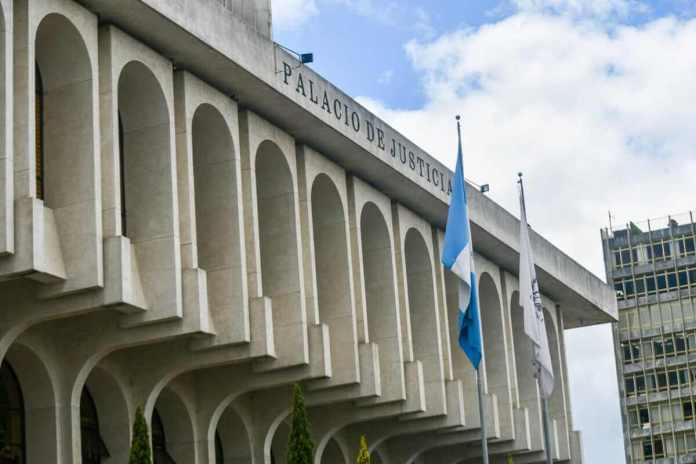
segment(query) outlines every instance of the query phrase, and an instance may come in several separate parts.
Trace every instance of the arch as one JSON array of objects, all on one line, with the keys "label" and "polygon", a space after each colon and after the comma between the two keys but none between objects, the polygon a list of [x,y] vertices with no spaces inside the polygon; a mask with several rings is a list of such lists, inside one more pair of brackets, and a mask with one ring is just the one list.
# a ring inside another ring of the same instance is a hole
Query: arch
[{"label": "arch", "polygon": [[110,456],[108,449],[101,436],[99,424],[99,417],[95,402],[87,387],[84,387],[80,399],[80,427],[82,464],[100,464],[106,461]]},{"label": "arch", "polygon": [[507,395],[508,378],[507,378],[506,346],[504,342],[504,324],[500,296],[495,282],[489,273],[483,272],[479,279],[479,298],[485,358],[486,375],[488,390],[496,394],[500,400],[504,400]]},{"label": "arch", "polygon": [[[89,374],[82,390],[80,401],[80,418],[94,417],[92,425],[88,423],[88,433],[86,438],[84,426],[82,429],[81,439],[83,454],[83,463],[95,462],[110,463],[127,462],[130,445],[130,409],[122,386],[107,370],[96,366]],[[107,453],[102,453],[101,460],[85,460],[85,452],[86,448],[94,450],[101,447]],[[93,410],[90,414],[85,414],[84,405]]]},{"label": "arch", "polygon": [[[511,299],[510,306],[513,335],[518,395],[520,406],[529,408],[532,413],[534,407],[537,407],[537,387],[532,368],[533,358],[532,343],[524,332],[524,325],[523,310],[519,303],[519,291],[513,291]],[[531,413],[530,417],[534,418],[538,415]]]},{"label": "arch", "polygon": [[55,380],[48,366],[38,353],[23,343],[15,342],[9,348],[4,360],[11,365],[17,378],[22,392],[24,407],[24,423],[26,450],[25,462],[33,463],[48,462],[58,462],[58,418],[56,406],[58,402],[56,397]]},{"label": "arch", "polygon": [[324,451],[321,462],[327,464],[342,464],[340,463],[348,464],[351,462],[351,458],[335,439],[332,438],[327,445]]},{"label": "arch", "polygon": [[95,125],[93,110],[93,86],[92,63],[84,41],[80,33],[70,20],[59,14],[53,13],[44,17],[39,24],[35,37],[35,81],[36,180],[36,197],[44,200],[47,207],[54,209],[67,208],[89,200],[93,194],[79,187],[80,183],[75,181],[80,176],[89,176],[94,173]]},{"label": "arch", "polygon": [[545,325],[548,339],[554,377],[554,388],[551,396],[549,399],[550,413],[554,418],[559,419],[559,422],[564,423],[563,413],[564,407],[564,403],[561,380],[562,376],[560,354],[559,345],[560,347],[559,339],[560,335],[554,317],[548,309],[544,307],[545,313]]},{"label": "arch", "polygon": [[202,104],[195,111],[192,122],[192,143],[196,247],[198,266],[206,271],[209,290],[215,289],[215,292],[209,291],[209,298],[210,312],[217,327],[231,326],[230,318],[234,308],[243,304],[242,300],[243,296],[239,220],[239,206],[235,149],[229,127],[222,114],[210,104]]},{"label": "arch", "polygon": [[170,130],[170,118],[166,100],[162,88],[151,70],[141,62],[131,61],[122,68],[118,83],[118,115],[122,128],[120,152],[122,157],[120,161],[123,190],[120,194],[124,204],[121,205],[124,220],[121,226],[122,234],[128,236],[132,243],[136,243],[170,235],[173,210],[169,201],[172,197]]},{"label": "arch", "polygon": [[279,340],[278,328],[296,322],[296,312],[290,309],[302,306],[302,296],[300,284],[299,249],[295,202],[295,193],[291,171],[284,155],[278,146],[268,140],[259,145],[256,155],[256,172],[257,206],[260,242],[261,272],[261,281],[263,294],[272,298],[274,330],[276,331],[276,340]]},{"label": "arch", "polygon": [[286,421],[290,418],[286,418],[280,422],[273,435],[271,447],[271,457],[272,464],[287,464],[287,448],[290,431],[290,427]]},{"label": "arch", "polygon": [[23,394],[15,371],[7,361],[3,361],[0,367],[0,462],[6,459],[10,462],[26,463],[25,418],[25,411]]},{"label": "arch", "polygon": [[[352,299],[347,231],[347,224],[344,207],[338,191],[332,180],[326,174],[319,174],[312,184],[311,194],[317,294],[320,321],[327,324],[330,329],[330,344],[331,358],[334,366],[346,365],[345,358],[355,343],[355,321],[352,309]],[[337,375],[350,370],[344,369],[333,373]]]},{"label": "arch", "polygon": [[438,323],[437,319],[431,257],[424,239],[416,229],[411,228],[407,231],[404,243],[406,268],[406,277],[412,344],[414,359],[421,361],[423,365],[424,376],[427,382],[432,382],[442,378],[442,367],[438,353],[439,342]]},{"label": "arch", "polygon": [[195,462],[195,441],[192,416],[186,405],[178,394],[168,387],[160,393],[152,414],[152,435],[154,464],[166,464]]},{"label": "arch", "polygon": [[245,423],[242,418],[231,404],[224,411],[218,422],[216,430],[216,442],[220,445],[216,445],[215,462],[220,464],[227,463],[233,463],[252,462],[252,454],[250,433]]},{"label": "arch", "polygon": [[396,295],[396,286],[392,243],[387,222],[377,206],[369,201],[363,207],[360,218],[361,243],[369,341],[379,344],[380,375],[382,376],[383,396],[389,398],[386,379],[393,379],[395,383],[401,384],[397,379],[403,379],[403,362],[400,338],[400,323]]}]

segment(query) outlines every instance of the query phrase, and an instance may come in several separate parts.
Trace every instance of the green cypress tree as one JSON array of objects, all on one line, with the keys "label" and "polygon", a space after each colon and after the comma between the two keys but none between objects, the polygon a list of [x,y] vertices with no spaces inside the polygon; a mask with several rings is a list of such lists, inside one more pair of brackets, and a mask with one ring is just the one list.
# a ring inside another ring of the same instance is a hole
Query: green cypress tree
[{"label": "green cypress tree", "polygon": [[136,411],[135,420],[133,427],[132,441],[129,458],[129,464],[152,464],[152,454],[150,446],[150,441],[147,423],[144,416],[142,408],[138,407]]},{"label": "green cypress tree", "polygon": [[312,464],[314,444],[311,438],[310,425],[304,401],[303,393],[300,386],[297,383],[294,387],[293,399],[292,424],[288,444],[287,464]]},{"label": "green cypress tree", "polygon": [[363,434],[360,439],[360,448],[358,456],[356,460],[357,464],[370,464],[371,460],[369,450],[367,444],[366,438]]}]

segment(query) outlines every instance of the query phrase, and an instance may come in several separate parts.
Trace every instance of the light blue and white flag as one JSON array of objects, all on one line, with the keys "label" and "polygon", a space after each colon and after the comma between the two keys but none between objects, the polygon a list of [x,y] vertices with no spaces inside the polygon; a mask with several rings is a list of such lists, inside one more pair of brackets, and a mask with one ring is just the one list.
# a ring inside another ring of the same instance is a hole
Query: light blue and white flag
[{"label": "light blue and white flag", "polygon": [[520,207],[520,248],[519,281],[520,290],[519,295],[519,303],[523,310],[524,331],[533,343],[533,361],[534,375],[538,379],[541,394],[543,398],[548,399],[552,394],[554,387],[554,376],[547,334],[541,298],[529,236],[529,229],[527,221],[523,187],[520,179],[519,187]]},{"label": "light blue and white flag", "polygon": [[461,134],[458,123],[459,134],[457,163],[452,184],[452,194],[449,209],[443,251],[442,264],[460,278],[459,292],[459,344],[470,360],[475,369],[478,369],[482,356],[482,347],[476,278],[473,262],[473,255],[463,165]]}]

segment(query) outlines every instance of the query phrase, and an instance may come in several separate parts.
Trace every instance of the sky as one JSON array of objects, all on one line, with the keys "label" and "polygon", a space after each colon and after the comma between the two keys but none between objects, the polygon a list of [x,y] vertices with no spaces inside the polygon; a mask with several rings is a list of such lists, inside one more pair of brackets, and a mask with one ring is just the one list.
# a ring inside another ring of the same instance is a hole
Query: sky
[{"label": "sky", "polygon": [[[517,172],[525,173],[528,216],[533,228],[604,280],[600,229],[609,225],[609,211],[615,224],[663,217],[696,209],[692,200],[696,194],[696,42],[696,0],[273,0],[274,40],[299,52],[315,52],[313,68],[451,168],[456,157],[454,115],[462,115],[466,177],[479,184],[490,183],[490,197],[516,215],[518,211],[515,184]],[[624,463],[618,395],[610,326],[606,325],[566,331],[572,406],[575,428],[583,432],[585,463]]]}]

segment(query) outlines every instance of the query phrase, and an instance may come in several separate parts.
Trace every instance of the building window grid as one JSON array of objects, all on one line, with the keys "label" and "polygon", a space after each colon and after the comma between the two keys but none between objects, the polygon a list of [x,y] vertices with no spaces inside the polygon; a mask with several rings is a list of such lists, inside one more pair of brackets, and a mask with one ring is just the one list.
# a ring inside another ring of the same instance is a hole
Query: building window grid
[{"label": "building window grid", "polygon": [[690,232],[689,234],[681,235],[673,239],[669,238],[663,238],[654,240],[647,244],[642,244],[624,247],[612,250],[613,262],[614,269],[621,269],[640,264],[645,264],[665,261],[677,257],[684,257],[696,255],[696,234]]},{"label": "building window grid", "polygon": [[[666,389],[668,397],[668,404],[672,404],[670,387],[691,386],[690,369],[668,369],[663,373],[658,373],[656,368],[654,374],[648,375],[643,366],[643,375],[632,375],[626,381],[626,389],[627,397],[631,392],[638,394],[654,389]],[[652,337],[651,343],[656,349],[651,350],[654,357],[661,355],[666,359],[667,355],[676,351],[686,351],[687,337],[684,332],[681,337],[676,337],[671,333],[666,341],[663,331],[660,337]],[[649,449],[651,458],[661,457],[664,452],[661,439],[657,441],[652,433],[652,426],[646,446],[642,447],[644,452]],[[624,349],[624,356],[633,359],[642,357],[640,349],[636,350],[632,343],[628,343],[628,350]],[[640,320],[641,312],[637,305],[639,300],[635,299],[636,309],[639,324],[639,347],[648,346],[643,340],[643,325]],[[657,301],[658,313],[660,321],[660,328],[664,327],[664,320],[661,302],[658,295]],[[652,415],[648,413],[650,405],[646,394],[645,399],[648,409],[643,408],[643,421]],[[665,246],[664,240],[660,240],[659,246],[665,256],[664,251],[673,249],[671,245]],[[659,283],[654,260],[653,261],[653,271],[654,281]],[[673,307],[668,305],[670,321],[674,320]],[[684,321],[683,307],[680,301],[681,320]],[[635,270],[632,264],[632,278],[635,286]],[[673,418],[673,412],[670,408],[668,418]],[[652,319],[653,313],[649,312],[648,317]],[[630,418],[630,412],[626,411],[626,416]],[[658,256],[658,252],[648,254]],[[649,249],[656,250],[652,245]],[[668,282],[667,275],[664,282]],[[658,417],[663,418],[660,412]]]}]

